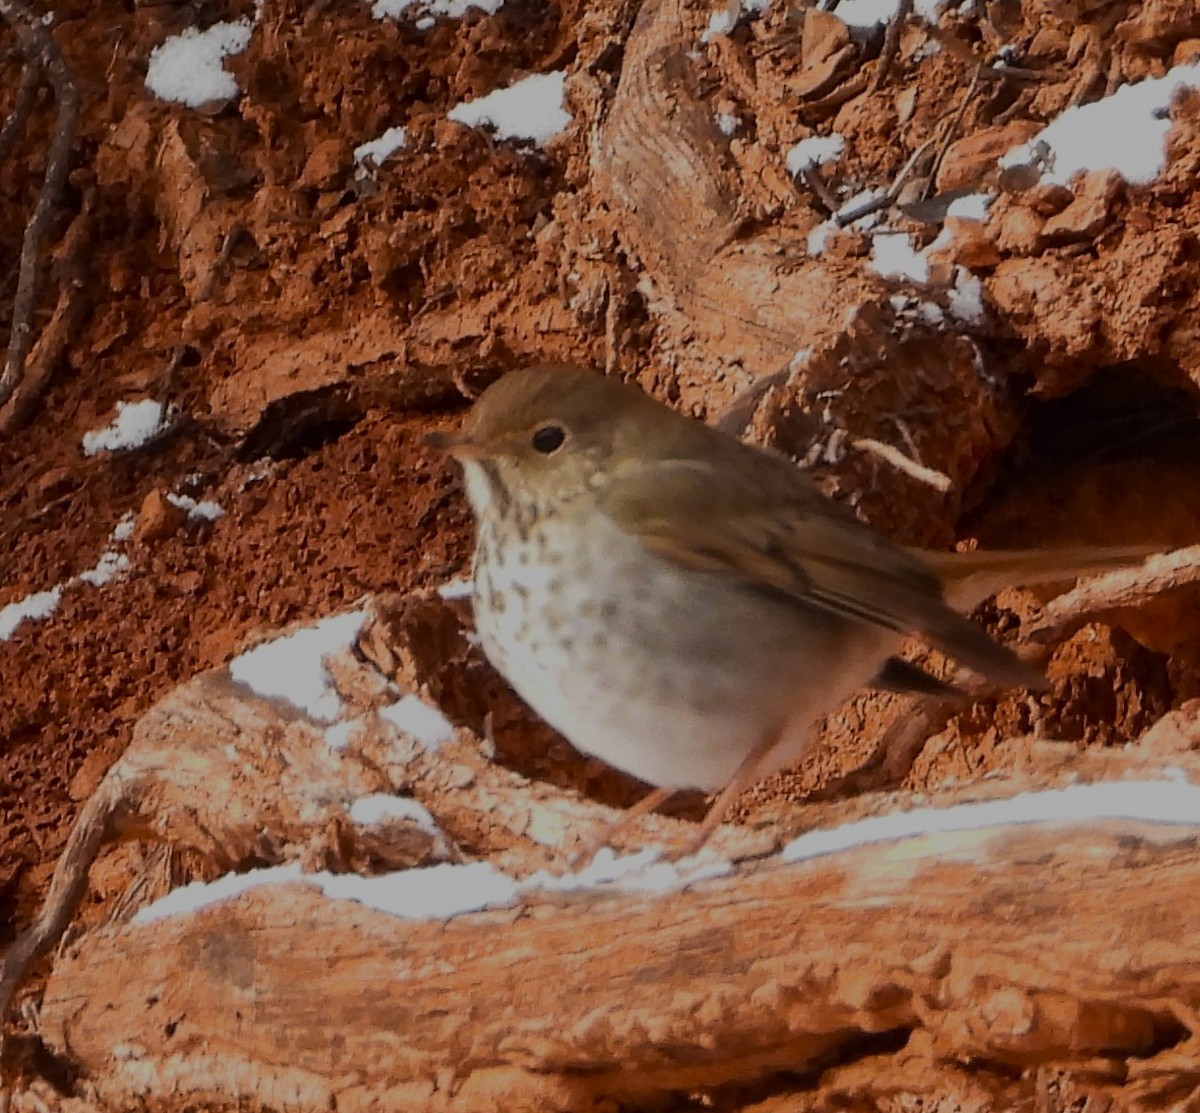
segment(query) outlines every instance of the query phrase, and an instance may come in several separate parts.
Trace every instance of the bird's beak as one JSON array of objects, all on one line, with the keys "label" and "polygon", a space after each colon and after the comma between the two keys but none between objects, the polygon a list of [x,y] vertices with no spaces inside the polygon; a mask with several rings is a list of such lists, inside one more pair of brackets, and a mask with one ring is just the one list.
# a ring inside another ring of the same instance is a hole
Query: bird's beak
[{"label": "bird's beak", "polygon": [[440,432],[434,432],[425,436],[423,443],[428,446],[451,455],[458,459],[478,459],[490,455],[483,446],[474,441],[468,436],[464,434],[451,434]]}]

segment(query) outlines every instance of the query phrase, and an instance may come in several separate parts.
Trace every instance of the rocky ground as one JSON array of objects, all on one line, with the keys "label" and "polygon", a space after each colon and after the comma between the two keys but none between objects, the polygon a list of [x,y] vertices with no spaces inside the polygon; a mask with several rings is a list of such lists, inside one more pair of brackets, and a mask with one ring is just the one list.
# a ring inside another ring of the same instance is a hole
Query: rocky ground
[{"label": "rocky ground", "polygon": [[[466,570],[471,528],[452,467],[422,444],[423,433],[455,425],[477,390],[506,369],[549,358],[595,364],[713,421],[740,399],[762,395],[749,434],[790,453],[872,523],[909,543],[1020,547],[1076,542],[1184,547],[1200,541],[1200,238],[1200,92],[1181,89],[1169,101],[1164,167],[1131,184],[1100,162],[1065,185],[997,159],[1067,110],[1200,60],[1200,18],[1191,0],[972,0],[895,22],[775,0],[762,11],[656,4],[510,1],[494,11],[413,9],[385,19],[364,2],[65,2],[33,5],[61,50],[81,101],[64,187],[52,198],[25,382],[0,413],[0,608],[61,587],[53,613],[12,623],[0,646],[0,948],[33,918],[77,812],[127,745],[138,717],[178,684],[229,659],[258,632],[333,612],[368,593],[436,587]],[[1054,650],[1048,693],[982,700],[949,720],[891,786],[928,794],[1004,771],[1039,785],[1038,737],[1074,749],[1121,748],[1200,693],[1200,594],[1185,586],[1098,616]],[[15,121],[0,141],[0,337],[18,323],[21,243],[52,161],[60,98],[42,84],[22,112],[28,56],[6,2],[0,9],[0,116]],[[786,822],[872,757],[885,702],[866,697],[826,723],[806,763],[754,789],[740,818]],[[636,800],[639,787],[572,753],[492,683],[497,759],[514,770],[618,804]],[[147,89],[150,54],[173,34],[241,19],[251,28],[245,49],[224,59],[236,90],[191,108]],[[448,119],[452,108],[529,76],[563,70],[570,123],[541,143]],[[118,404],[151,399],[163,406],[163,428],[140,447],[85,454],[84,435],[109,425]],[[101,857],[83,918],[94,922],[129,882],[130,850]],[[980,614],[994,630],[1014,637],[1048,596],[1009,591]],[[1091,1109],[1088,1085],[1069,1073],[1036,1082],[1038,1108]],[[833,229],[830,215],[860,193],[893,190],[878,213]],[[377,165],[353,152],[398,125],[406,145]],[[787,160],[801,140],[838,135],[837,156]],[[37,1076],[36,1055],[4,1064],[8,1079]],[[947,216],[951,201],[981,193],[991,204]],[[895,468],[877,446],[891,446],[922,469]],[[967,1109],[949,1089],[931,1109]],[[820,1078],[800,1085],[816,1101]]]}]

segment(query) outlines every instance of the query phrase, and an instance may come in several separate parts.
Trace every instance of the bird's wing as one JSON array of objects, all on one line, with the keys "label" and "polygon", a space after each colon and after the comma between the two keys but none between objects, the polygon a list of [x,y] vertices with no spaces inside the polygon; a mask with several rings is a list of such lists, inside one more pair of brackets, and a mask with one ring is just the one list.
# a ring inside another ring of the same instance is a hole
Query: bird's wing
[{"label": "bird's wing", "polygon": [[600,492],[600,510],[653,552],[684,567],[729,576],[750,586],[778,593],[799,604],[819,607],[861,622],[904,633],[920,633],[936,647],[986,677],[1005,684],[1036,687],[1045,684],[1040,675],[944,602],[939,578],[915,554],[887,540],[824,497],[781,460],[782,471],[770,467],[746,476],[730,474],[699,461],[686,459],[644,463],[617,470]]}]

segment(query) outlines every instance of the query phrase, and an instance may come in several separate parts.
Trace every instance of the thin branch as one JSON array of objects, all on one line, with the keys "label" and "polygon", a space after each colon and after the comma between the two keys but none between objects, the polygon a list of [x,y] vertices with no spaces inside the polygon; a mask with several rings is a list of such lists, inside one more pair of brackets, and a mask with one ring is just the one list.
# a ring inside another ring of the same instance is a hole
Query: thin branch
[{"label": "thin branch", "polygon": [[907,456],[895,447],[869,437],[859,437],[850,442],[853,448],[873,454],[905,474],[942,492],[948,491],[952,485],[952,479],[946,474],[921,464]]},{"label": "thin branch", "polygon": [[869,94],[879,91],[886,81],[898,53],[902,29],[913,9],[914,0],[899,0],[897,8],[888,25],[877,68],[868,88]]},{"label": "thin branch", "polygon": [[962,120],[980,82],[983,67],[977,65],[967,90],[952,118],[937,153],[922,195],[923,200],[928,198],[935,185],[937,175],[944,160],[959,131]]},{"label": "thin branch", "polygon": [[1029,632],[1029,640],[1043,644],[1063,640],[1088,622],[1095,614],[1113,609],[1139,606],[1169,590],[1200,582],[1200,545],[1149,557],[1144,564],[1090,579],[1048,603],[1041,618]]},{"label": "thin branch", "polygon": [[59,286],[58,303],[29,354],[22,376],[7,403],[0,407],[0,436],[10,435],[28,422],[49,386],[65,352],[75,337],[88,302],[85,293],[85,257],[90,249],[94,230],[92,211],[94,190],[89,190],[77,215],[65,232],[54,268]]},{"label": "thin branch", "polygon": [[33,62],[28,62],[23,70],[13,109],[0,131],[0,163],[6,158],[19,133],[23,128],[33,108],[37,90],[42,80],[41,66]]},{"label": "thin branch", "polygon": [[886,191],[878,196],[869,199],[852,209],[835,213],[833,218],[838,227],[845,227],[864,217],[893,205],[898,197],[905,182],[934,141],[930,139],[916,149],[899,171]]},{"label": "thin branch", "polygon": [[44,181],[23,239],[9,345],[3,371],[0,375],[0,407],[9,400],[24,375],[25,362],[32,343],[33,321],[41,272],[41,250],[43,241],[65,185],[79,110],[79,96],[72,76],[55,41],[41,21],[19,0],[0,0],[0,17],[11,25],[29,63],[43,69],[54,89],[58,105],[57,119],[48,153]]},{"label": "thin branch", "polygon": [[810,162],[803,164],[800,168],[800,173],[810,190],[826,209],[831,216],[837,212],[840,207],[838,202],[827,185],[821,177],[815,163]]}]

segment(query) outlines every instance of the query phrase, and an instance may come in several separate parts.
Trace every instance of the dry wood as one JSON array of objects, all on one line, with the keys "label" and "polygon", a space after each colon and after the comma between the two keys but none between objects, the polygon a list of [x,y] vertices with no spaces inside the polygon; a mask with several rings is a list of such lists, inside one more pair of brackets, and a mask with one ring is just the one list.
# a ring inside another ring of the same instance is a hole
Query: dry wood
[{"label": "dry wood", "polygon": [[826,260],[808,259],[802,241],[789,243],[779,230],[740,237],[742,189],[708,105],[697,96],[686,28],[699,20],[698,12],[677,0],[652,0],[642,6],[627,47],[620,83],[598,131],[592,150],[593,182],[612,209],[621,213],[620,233],[655,283],[654,307],[667,326],[680,337],[694,337],[696,351],[711,365],[718,352],[737,352],[740,366],[753,377],[778,371],[802,347],[841,334],[846,300],[867,301],[882,289],[854,267],[839,269]]},{"label": "dry wood", "polygon": [[[42,1034],[55,1051],[72,1056],[112,1107],[177,1099],[210,1107],[339,1108],[587,1110],[607,1099],[648,1105],[690,1090],[749,1082],[903,1048],[937,1061],[1021,1069],[1047,1063],[1112,1074],[1114,1061],[1128,1059],[1123,1095],[1131,1109],[1153,1098],[1162,1068],[1197,1059],[1194,1004],[1200,994],[1200,934],[1189,900],[1200,880],[1199,827],[1114,822],[993,829],[865,846],[790,866],[774,862],[667,896],[586,894],[441,922],[411,923],[295,885],[259,890],[193,914],[102,930],[71,950],[55,969],[42,1008]],[[1113,940],[1106,954],[1096,955],[1096,939]]]},{"label": "dry wood", "polygon": [[0,130],[0,163],[5,159],[25,125],[34,105],[36,94],[42,78],[41,67],[34,63],[27,63],[22,75],[12,110]]},{"label": "dry wood", "polygon": [[1150,557],[1143,565],[1087,580],[1047,604],[1039,622],[1029,632],[1029,639],[1043,645],[1063,641],[1099,614],[1125,607],[1136,607],[1161,594],[1200,581],[1200,545]]},{"label": "dry wood", "polygon": [[52,36],[39,18],[18,0],[0,0],[0,17],[11,25],[28,63],[41,69],[54,89],[57,101],[57,115],[51,143],[47,152],[45,176],[33,213],[26,226],[21,252],[10,339],[3,369],[0,373],[0,406],[6,404],[22,381],[26,359],[33,341],[33,323],[42,268],[42,244],[61,199],[66,180],[79,109],[79,97],[73,77]]}]

